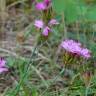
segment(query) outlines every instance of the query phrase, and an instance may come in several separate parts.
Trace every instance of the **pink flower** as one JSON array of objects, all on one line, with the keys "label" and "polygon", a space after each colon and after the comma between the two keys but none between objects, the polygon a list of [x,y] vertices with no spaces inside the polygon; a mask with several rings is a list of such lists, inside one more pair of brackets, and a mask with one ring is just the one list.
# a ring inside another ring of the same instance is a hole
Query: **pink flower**
[{"label": "pink flower", "polygon": [[0,73],[7,71],[8,71],[8,68],[6,66],[6,61],[2,58],[0,58]]},{"label": "pink flower", "polygon": [[91,57],[90,52],[87,48],[85,48],[81,47],[81,43],[71,40],[66,40],[61,43],[61,47],[65,49],[65,50],[74,54],[78,54],[76,55],[81,56],[87,59]]},{"label": "pink flower", "polygon": [[40,2],[35,5],[36,9],[40,11],[44,10],[49,8],[51,4],[51,0],[45,0],[42,2]]},{"label": "pink flower", "polygon": [[44,24],[42,20],[35,20],[35,21],[34,25],[38,28],[43,28]]},{"label": "pink flower", "polygon": [[58,25],[59,23],[56,19],[52,19],[49,21],[49,25]]},{"label": "pink flower", "polygon": [[51,30],[48,26],[44,28],[42,34],[42,35],[47,36],[48,36],[48,34]]},{"label": "pink flower", "polygon": [[78,54],[81,50],[81,48],[79,47],[81,44],[72,40],[66,40],[61,43],[61,47],[65,49],[65,50],[69,52],[76,53]]},{"label": "pink flower", "polygon": [[[51,26],[48,27],[48,26],[45,25],[44,22],[42,20],[35,20],[35,23],[34,23],[35,26],[40,29],[41,28],[43,30],[42,35],[44,35],[44,36],[48,36],[48,33],[52,30],[50,28]],[[51,25],[59,24],[55,19],[50,20],[49,24],[47,24],[48,25],[50,24]],[[45,26],[46,26],[46,27]]]},{"label": "pink flower", "polygon": [[36,7],[36,9],[41,11],[46,9],[46,6],[44,2],[40,2],[38,3],[37,3],[35,7]]}]

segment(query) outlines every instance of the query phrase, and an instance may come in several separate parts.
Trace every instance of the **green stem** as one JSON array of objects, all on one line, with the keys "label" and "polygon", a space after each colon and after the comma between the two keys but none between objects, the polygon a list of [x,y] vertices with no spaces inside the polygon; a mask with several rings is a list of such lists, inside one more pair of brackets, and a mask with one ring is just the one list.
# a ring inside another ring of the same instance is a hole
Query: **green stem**
[{"label": "green stem", "polygon": [[64,39],[67,39],[67,28],[65,22],[65,17],[63,12],[62,15],[62,20],[64,28]]},{"label": "green stem", "polygon": [[17,94],[20,89],[20,87],[24,82],[26,78],[28,71],[29,73],[30,66],[29,68],[30,64],[33,64],[34,60],[31,59],[34,57],[34,54],[37,48],[38,44],[38,39],[40,36],[40,34],[37,38],[37,43],[35,45],[33,52],[30,57],[30,58],[27,63],[26,65],[27,65],[25,69],[24,73],[20,81],[16,87],[15,90],[15,92],[12,91],[12,93],[10,93],[10,96],[17,96]]}]

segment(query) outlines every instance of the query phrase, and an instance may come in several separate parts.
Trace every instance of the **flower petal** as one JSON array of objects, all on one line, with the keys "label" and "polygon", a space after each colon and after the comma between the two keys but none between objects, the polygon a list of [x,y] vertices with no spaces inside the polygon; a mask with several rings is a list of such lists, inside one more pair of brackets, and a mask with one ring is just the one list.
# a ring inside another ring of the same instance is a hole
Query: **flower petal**
[{"label": "flower petal", "polygon": [[56,19],[52,19],[49,21],[49,25],[58,25],[59,23]]},{"label": "flower petal", "polygon": [[0,67],[5,67],[6,61],[2,58],[0,58]]},{"label": "flower petal", "polygon": [[42,20],[35,20],[35,21],[34,25],[38,28],[43,28],[44,24]]},{"label": "flower petal", "polygon": [[47,36],[48,36],[48,34],[51,30],[48,26],[44,28],[42,34],[42,35]]},{"label": "flower petal", "polygon": [[0,68],[0,73],[8,71],[8,69],[6,68]]}]

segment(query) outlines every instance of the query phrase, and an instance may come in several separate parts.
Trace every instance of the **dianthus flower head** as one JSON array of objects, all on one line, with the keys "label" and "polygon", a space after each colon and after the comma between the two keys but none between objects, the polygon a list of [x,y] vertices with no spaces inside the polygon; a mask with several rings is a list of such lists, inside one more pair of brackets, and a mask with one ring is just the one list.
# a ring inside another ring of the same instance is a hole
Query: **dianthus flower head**
[{"label": "dianthus flower head", "polygon": [[91,57],[90,52],[90,51],[86,48],[81,47],[81,43],[77,42],[73,40],[66,40],[61,43],[61,47],[67,51],[73,53],[74,54],[78,54],[76,55],[81,56],[88,59],[89,58]]},{"label": "dianthus flower head", "polygon": [[38,2],[35,6],[37,10],[42,11],[49,8],[51,4],[51,0],[45,0],[42,2]]},{"label": "dianthus flower head", "polygon": [[0,58],[0,73],[8,71],[8,68],[6,66],[6,61],[2,58]]},{"label": "dianthus flower head", "polygon": [[44,24],[42,20],[35,20],[35,21],[34,25],[38,28],[43,28]]},{"label": "dianthus flower head", "polygon": [[72,40],[66,40],[61,43],[61,47],[65,49],[65,50],[69,52],[76,53],[78,54],[81,50],[81,48],[79,47],[81,44]]},{"label": "dianthus flower head", "polygon": [[44,2],[40,2],[35,5],[36,9],[41,11],[46,9],[46,6]]},{"label": "dianthus flower head", "polygon": [[[36,27],[43,30],[42,35],[44,36],[48,36],[49,32],[51,32],[51,25],[56,25],[60,23],[55,19],[51,19],[48,24],[43,24],[45,23],[41,20],[35,20],[34,25]],[[46,25],[47,25],[47,26],[46,27]]]}]

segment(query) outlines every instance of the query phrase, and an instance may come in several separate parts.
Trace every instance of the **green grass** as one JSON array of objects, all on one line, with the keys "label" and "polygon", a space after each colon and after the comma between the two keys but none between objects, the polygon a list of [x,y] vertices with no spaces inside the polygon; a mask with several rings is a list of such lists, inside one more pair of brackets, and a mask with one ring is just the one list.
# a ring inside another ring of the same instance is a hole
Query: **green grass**
[{"label": "green grass", "polygon": [[[57,13],[55,17],[56,17],[57,21],[58,19],[60,23],[58,26],[53,26],[52,28],[52,32],[48,38],[47,39],[42,37],[40,31],[41,33],[40,29],[38,32],[34,26],[34,20],[42,17],[41,13],[39,12],[34,11],[34,6],[32,6],[33,9],[30,8],[28,6],[27,2],[24,2],[27,0],[21,2],[27,6],[24,6],[24,9],[19,9],[26,13],[28,17],[29,16],[31,15],[25,12],[28,7],[30,11],[31,9],[31,14],[33,17],[32,23],[30,20],[28,26],[23,28],[25,42],[29,39],[31,35],[31,38],[34,38],[34,42],[31,42],[31,45],[21,44],[17,43],[16,46],[16,50],[19,50],[24,51],[23,48],[27,49],[29,53],[26,53],[22,55],[19,53],[11,52],[7,50],[1,50],[11,55],[6,57],[8,67],[10,68],[9,76],[12,80],[12,86],[7,86],[8,88],[3,92],[4,96],[95,96],[96,94],[96,73],[95,69],[96,57],[96,48],[95,35],[96,31],[93,27],[93,25],[95,25],[94,21],[89,24],[88,22],[77,21],[74,23],[68,24],[67,25],[65,16],[63,13],[59,15]],[[83,45],[91,50],[92,58],[88,60],[82,59],[75,62],[77,60],[73,60],[75,61],[70,63],[72,64],[66,65],[64,64],[65,60],[68,60],[64,56],[65,54],[61,48],[59,47],[62,40],[66,39],[67,38],[77,40],[83,44]],[[15,1],[6,7],[15,6],[19,1],[19,0]],[[86,78],[85,72],[90,72],[93,74],[89,75],[89,73]],[[19,33],[18,29],[16,30]],[[25,55],[29,54],[28,55],[28,56]],[[39,15],[38,17],[36,16]],[[85,84],[88,83],[87,85]]]}]

